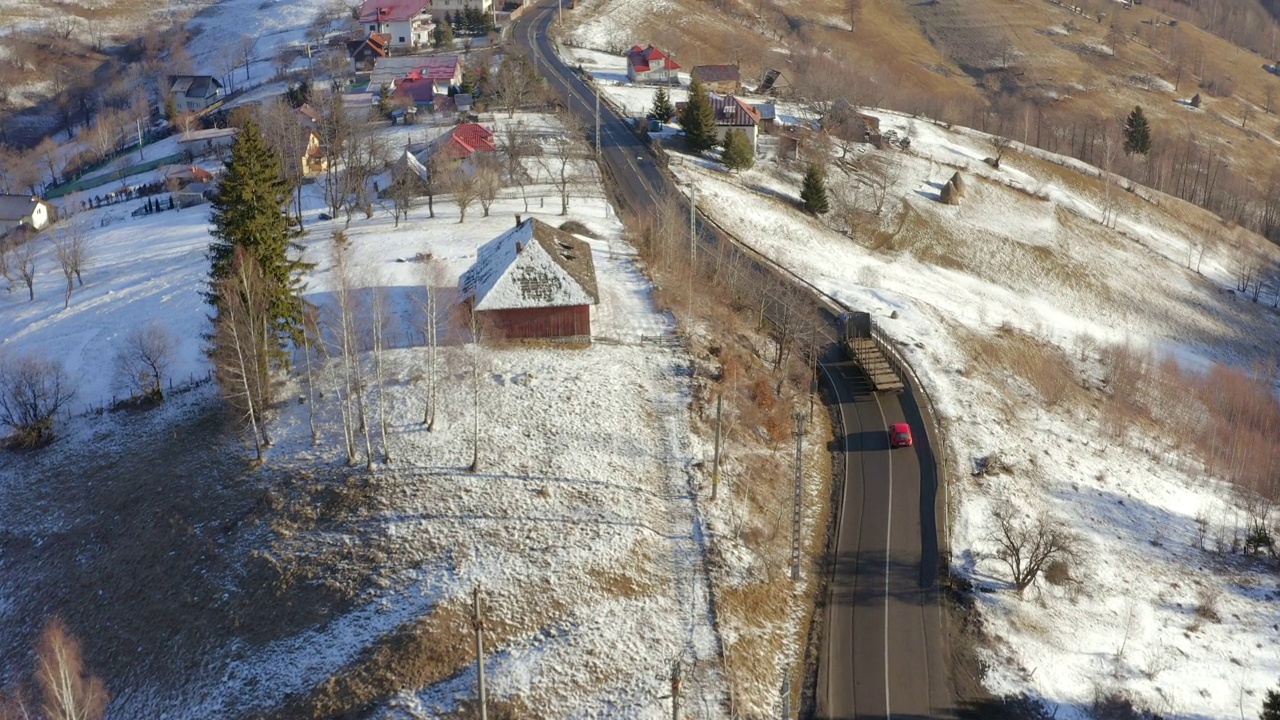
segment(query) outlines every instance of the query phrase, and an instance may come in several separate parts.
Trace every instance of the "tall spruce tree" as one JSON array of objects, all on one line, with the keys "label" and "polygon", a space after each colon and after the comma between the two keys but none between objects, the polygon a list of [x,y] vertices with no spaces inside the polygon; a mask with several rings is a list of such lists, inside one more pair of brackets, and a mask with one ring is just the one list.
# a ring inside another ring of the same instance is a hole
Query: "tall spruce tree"
[{"label": "tall spruce tree", "polygon": [[453,44],[454,38],[454,34],[452,26],[448,20],[443,20],[436,25],[433,31],[433,44],[435,48],[439,49]]},{"label": "tall spruce tree", "polygon": [[664,123],[668,122],[675,114],[675,111],[665,86],[659,86],[654,95],[653,104],[648,114],[648,118],[657,120]]},{"label": "tall spruce tree", "polygon": [[1280,688],[1268,690],[1264,698],[1260,720],[1280,720]]},{"label": "tall spruce tree", "polygon": [[215,241],[210,244],[207,257],[211,265],[207,301],[220,310],[222,301],[218,289],[230,274],[236,248],[240,247],[254,259],[265,278],[269,312],[274,324],[275,340],[280,347],[288,340],[298,337],[302,327],[302,316],[297,296],[301,289],[300,272],[310,266],[289,255],[297,249],[284,207],[290,200],[289,186],[280,173],[281,164],[273,151],[265,142],[256,123],[250,119],[241,131],[231,150],[231,158],[212,203],[211,220]]},{"label": "tall spruce tree", "polygon": [[1151,148],[1151,142],[1150,127],[1141,107],[1136,105],[1127,118],[1124,131],[1125,141],[1124,149],[1127,154],[1148,154]]},{"label": "tall spruce tree", "polygon": [[801,198],[805,212],[815,215],[823,214],[829,211],[829,205],[825,183],[825,177],[821,168],[815,164],[810,164],[802,183]]},{"label": "tall spruce tree", "polygon": [[754,151],[744,132],[740,130],[735,129],[727,131],[723,147],[723,162],[727,169],[735,172],[750,169],[754,164]]},{"label": "tall spruce tree", "polygon": [[711,149],[717,144],[715,125],[715,115],[709,94],[704,85],[695,78],[689,88],[689,99],[680,116],[680,123],[685,132],[686,140],[690,147],[699,152]]}]

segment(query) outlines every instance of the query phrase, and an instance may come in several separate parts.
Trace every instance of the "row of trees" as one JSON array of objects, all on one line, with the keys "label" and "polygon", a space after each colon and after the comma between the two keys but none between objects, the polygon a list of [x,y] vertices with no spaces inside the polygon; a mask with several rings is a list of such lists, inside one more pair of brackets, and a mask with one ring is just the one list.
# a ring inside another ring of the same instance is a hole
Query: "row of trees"
[{"label": "row of trees", "polygon": [[36,236],[20,232],[0,240],[0,277],[10,283],[21,283],[27,288],[29,301],[35,301],[34,289],[38,266],[39,250],[44,245],[50,245],[65,280],[64,308],[68,307],[74,288],[84,284],[83,274],[90,261],[89,235],[87,222],[82,215],[73,215],[59,222],[51,231]]}]

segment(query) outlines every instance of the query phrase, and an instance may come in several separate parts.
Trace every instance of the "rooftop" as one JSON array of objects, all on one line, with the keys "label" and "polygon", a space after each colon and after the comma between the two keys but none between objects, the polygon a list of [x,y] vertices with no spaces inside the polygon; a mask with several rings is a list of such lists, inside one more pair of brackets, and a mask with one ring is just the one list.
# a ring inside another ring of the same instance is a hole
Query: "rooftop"
[{"label": "rooftop", "polygon": [[599,301],[591,249],[586,242],[536,219],[528,219],[479,248],[476,262],[462,277],[460,283],[463,297],[472,300],[474,309],[479,311],[591,305]]},{"label": "rooftop", "polygon": [[693,78],[703,82],[740,82],[739,66],[721,64],[719,65],[705,65],[695,66],[691,72]]},{"label": "rooftop", "polygon": [[31,214],[33,208],[38,202],[43,202],[40,198],[29,195],[0,195],[0,220],[7,221],[19,221]]},{"label": "rooftop", "polygon": [[655,60],[665,60],[664,69],[671,70],[677,70],[681,68],[677,63],[661,50],[651,45],[644,48],[637,45],[631,48],[627,55],[629,64],[638,72],[648,72],[651,68],[651,63]]},{"label": "rooftop", "polygon": [[407,21],[422,13],[430,5],[430,0],[365,0],[359,11],[359,22],[364,23],[393,22],[400,22]]}]

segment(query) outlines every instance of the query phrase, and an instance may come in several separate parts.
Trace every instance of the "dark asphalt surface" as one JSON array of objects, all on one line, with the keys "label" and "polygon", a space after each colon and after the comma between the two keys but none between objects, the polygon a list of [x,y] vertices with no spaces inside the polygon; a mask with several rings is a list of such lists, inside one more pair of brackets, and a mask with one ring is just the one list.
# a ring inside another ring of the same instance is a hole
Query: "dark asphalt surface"
[{"label": "dark asphalt surface", "polygon": [[[938,581],[939,558],[938,514],[943,506],[929,433],[935,427],[915,400],[919,389],[909,386],[905,393],[878,395],[870,391],[866,378],[847,358],[838,344],[832,343],[823,358],[822,367],[834,395],[843,427],[837,443],[845,458],[844,490],[837,518],[836,542],[815,693],[816,717],[837,720],[860,718],[954,718],[955,701],[949,680]],[[672,183],[645,145],[607,104],[601,102],[601,161],[614,181],[621,201],[636,212],[650,206]],[[589,86],[557,57],[547,30],[556,17],[555,4],[533,6],[514,25],[512,40],[529,53],[562,101],[590,127],[594,127],[595,97]],[[889,450],[887,424],[902,421],[912,425],[915,447]],[[700,243],[715,247],[727,240],[706,223],[699,223]],[[763,283],[789,283],[765,264],[751,260]],[[821,314],[836,336],[831,309],[816,303],[814,311]]]}]

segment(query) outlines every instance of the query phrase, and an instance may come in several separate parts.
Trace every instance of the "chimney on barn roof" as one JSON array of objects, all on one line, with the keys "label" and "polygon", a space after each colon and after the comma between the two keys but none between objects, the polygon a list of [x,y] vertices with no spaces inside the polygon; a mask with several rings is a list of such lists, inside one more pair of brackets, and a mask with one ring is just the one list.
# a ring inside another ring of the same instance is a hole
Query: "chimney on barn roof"
[{"label": "chimney on barn roof", "polygon": [[518,227],[522,224],[522,220],[521,215],[517,213],[516,215],[515,213],[515,226]]}]

